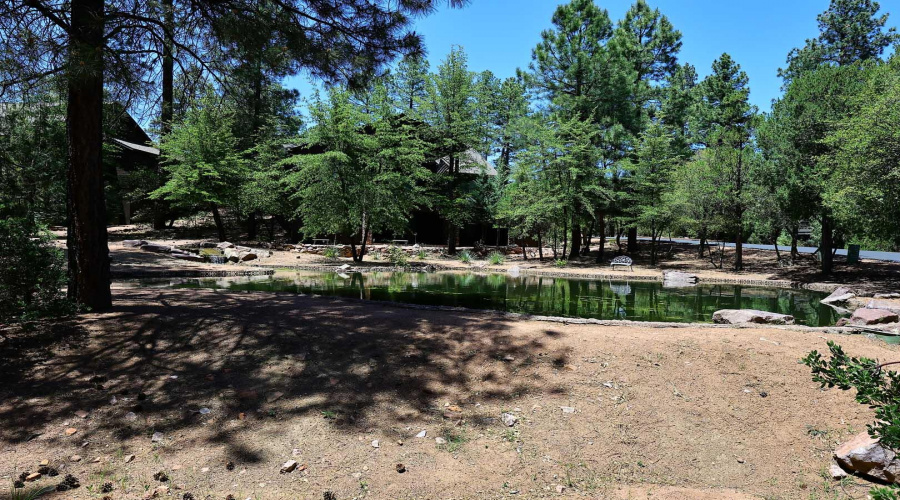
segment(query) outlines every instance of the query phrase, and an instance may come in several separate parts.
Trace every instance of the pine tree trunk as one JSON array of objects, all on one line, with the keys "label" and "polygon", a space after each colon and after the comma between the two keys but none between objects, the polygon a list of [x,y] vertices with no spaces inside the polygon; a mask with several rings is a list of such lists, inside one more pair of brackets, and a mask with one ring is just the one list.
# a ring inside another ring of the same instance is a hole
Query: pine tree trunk
[{"label": "pine tree trunk", "polygon": [[227,240],[226,232],[217,204],[211,203],[210,207],[214,220],[217,231],[218,237],[220,242],[223,242]]},{"label": "pine tree trunk", "polygon": [[604,261],[605,245],[606,240],[605,221],[605,213],[601,212],[597,215],[598,219],[598,224],[600,235],[599,245],[597,258],[596,263],[600,264]]},{"label": "pine tree trunk", "polygon": [[[162,87],[161,92],[160,131],[164,138],[171,130],[174,106],[174,62],[173,43],[169,30],[174,30],[174,13],[173,0],[162,0],[162,5],[164,21],[164,25],[167,31],[164,35],[165,42],[162,49],[161,80]],[[154,230],[161,230],[165,228],[168,209],[168,203],[162,199],[153,201],[153,209],[152,222]],[[157,159],[157,175],[158,187],[164,185],[164,170]]]},{"label": "pine tree trunk", "polygon": [[72,0],[70,6],[70,68],[78,68],[68,74],[68,88],[66,124],[68,145],[67,199],[68,221],[67,243],[69,254],[69,279],[68,294],[71,299],[96,311],[107,309],[112,305],[110,289],[110,267],[102,164],[103,66],[102,59],[104,27],[104,0]]},{"label": "pine tree trunk", "polygon": [[832,250],[833,246],[833,224],[830,216],[826,214],[823,214],[821,224],[821,229],[822,233],[821,237],[820,250],[822,270],[823,274],[831,274],[833,271],[833,254]]},{"label": "pine tree trunk", "polygon": [[544,260],[543,251],[543,245],[542,234],[540,231],[538,234],[538,247],[539,261],[543,261]]},{"label": "pine tree trunk", "polygon": [[569,260],[573,260],[577,259],[580,255],[581,246],[582,240],[581,228],[580,223],[578,223],[574,214],[573,215],[572,228],[571,233],[572,243],[570,252],[569,256]]},{"label": "pine tree trunk", "polygon": [[637,236],[637,227],[629,227],[627,235],[627,250],[629,254],[636,253],[638,249]]},{"label": "pine tree trunk", "polygon": [[798,247],[798,234],[799,230],[798,225],[795,224],[792,228],[791,233],[791,263],[793,264],[797,258],[799,254]]}]

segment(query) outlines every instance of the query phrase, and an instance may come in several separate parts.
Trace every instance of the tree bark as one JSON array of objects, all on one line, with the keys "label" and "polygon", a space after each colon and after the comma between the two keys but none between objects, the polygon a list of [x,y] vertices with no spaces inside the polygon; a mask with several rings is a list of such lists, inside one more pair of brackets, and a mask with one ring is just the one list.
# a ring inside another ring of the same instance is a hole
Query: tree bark
[{"label": "tree bark", "polygon": [[210,207],[214,220],[217,231],[218,237],[220,242],[223,242],[227,240],[224,224],[220,215],[218,207],[216,203],[211,203]]},{"label": "tree bark", "polygon": [[71,299],[96,311],[107,309],[112,305],[110,289],[110,270],[102,162],[103,68],[104,0],[71,0],[68,88],[66,123],[68,144],[67,200],[68,222],[67,243],[69,254],[69,279],[68,294]]},{"label": "tree bark", "polygon": [[832,251],[833,245],[833,223],[829,214],[823,214],[821,222],[821,232],[822,232],[820,245],[821,267],[823,274],[831,274],[833,271],[833,255]]},{"label": "tree bark", "polygon": [[[162,5],[165,30],[162,51],[161,78],[161,95],[160,128],[161,134],[164,138],[171,130],[174,106],[174,58],[172,34],[174,27],[174,13],[173,0],[162,0]],[[162,199],[153,201],[153,229],[160,230],[165,228],[167,217],[167,203]],[[164,184],[164,172],[161,165],[157,160],[157,173],[158,187]]]},{"label": "tree bark", "polygon": [[573,260],[577,259],[580,255],[582,240],[582,233],[580,224],[575,219],[576,216],[573,213],[572,229],[571,231],[572,243],[569,255],[569,260]]},{"label": "tree bark", "polygon": [[600,236],[597,259],[596,258],[596,263],[601,264],[604,260],[605,248],[606,236],[605,213],[601,212],[597,215]]},{"label": "tree bark", "polygon": [[637,227],[629,227],[627,235],[627,249],[628,253],[632,253],[637,252],[638,248],[637,237]]},{"label": "tree bark", "polygon": [[543,261],[544,260],[543,251],[543,246],[542,233],[538,231],[538,249],[539,261]]}]

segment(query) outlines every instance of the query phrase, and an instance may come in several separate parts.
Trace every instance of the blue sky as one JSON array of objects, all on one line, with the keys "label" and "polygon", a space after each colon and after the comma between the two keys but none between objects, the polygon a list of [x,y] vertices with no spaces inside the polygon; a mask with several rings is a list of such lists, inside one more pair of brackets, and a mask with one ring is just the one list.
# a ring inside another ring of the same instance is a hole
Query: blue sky
[{"label": "blue sky", "polygon": [[[763,111],[769,111],[772,99],[779,97],[781,83],[776,74],[778,68],[783,66],[787,53],[818,33],[816,15],[828,8],[828,0],[649,0],[650,5],[660,9],[683,34],[680,62],[689,62],[697,68],[701,78],[707,75],[712,61],[727,51],[749,75],[752,101]],[[461,9],[442,8],[431,16],[417,20],[414,30],[423,35],[433,69],[446,56],[453,44],[464,47],[469,57],[469,70],[480,71],[488,69],[501,78],[515,75],[516,67],[527,68],[532,49],[540,39],[540,32],[549,27],[553,11],[561,0],[473,0],[468,7]],[[595,0],[600,7],[607,9],[614,21],[621,18],[634,0]],[[891,13],[890,26],[900,25],[900,0],[880,0],[881,11]],[[311,88],[307,77],[300,76],[287,79],[286,86],[297,88],[306,96]]]}]

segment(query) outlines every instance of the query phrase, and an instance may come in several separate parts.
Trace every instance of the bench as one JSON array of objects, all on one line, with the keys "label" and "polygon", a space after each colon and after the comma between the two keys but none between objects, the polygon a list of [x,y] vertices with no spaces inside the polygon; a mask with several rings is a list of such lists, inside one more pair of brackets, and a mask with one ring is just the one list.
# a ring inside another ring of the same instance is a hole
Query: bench
[{"label": "bench", "polygon": [[408,245],[408,240],[404,239],[394,239],[396,240],[391,240],[391,243],[395,245]]},{"label": "bench", "polygon": [[616,256],[610,263],[610,267],[621,266],[628,266],[633,272],[633,261],[630,257],[624,256]]}]

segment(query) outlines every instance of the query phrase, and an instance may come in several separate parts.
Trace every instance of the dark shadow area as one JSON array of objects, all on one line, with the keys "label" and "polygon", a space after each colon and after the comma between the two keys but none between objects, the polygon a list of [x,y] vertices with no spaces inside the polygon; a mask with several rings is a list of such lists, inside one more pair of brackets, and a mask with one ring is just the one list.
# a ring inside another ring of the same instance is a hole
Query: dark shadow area
[{"label": "dark shadow area", "polygon": [[[156,431],[172,436],[209,418],[231,421],[246,419],[289,421],[294,416],[316,415],[346,430],[385,429],[436,418],[453,419],[437,401],[452,400],[464,405],[471,401],[503,400],[529,393],[560,390],[535,373],[514,377],[518,372],[537,364],[564,366],[568,352],[550,349],[538,338],[510,334],[510,321],[489,313],[418,311],[353,301],[264,293],[221,293],[206,291],[117,289],[114,311],[100,315],[88,315],[52,326],[46,336],[32,336],[2,347],[3,384],[0,390],[0,440],[8,444],[20,443],[42,432],[55,434],[40,439],[63,439],[61,420],[71,419],[77,410],[91,411],[90,423],[78,426],[77,442],[148,437]],[[235,428],[215,425],[203,429],[245,463],[262,459],[237,441]],[[470,412],[465,415],[472,426],[492,419]],[[215,407],[213,417],[202,416],[197,411],[206,405]]]}]

